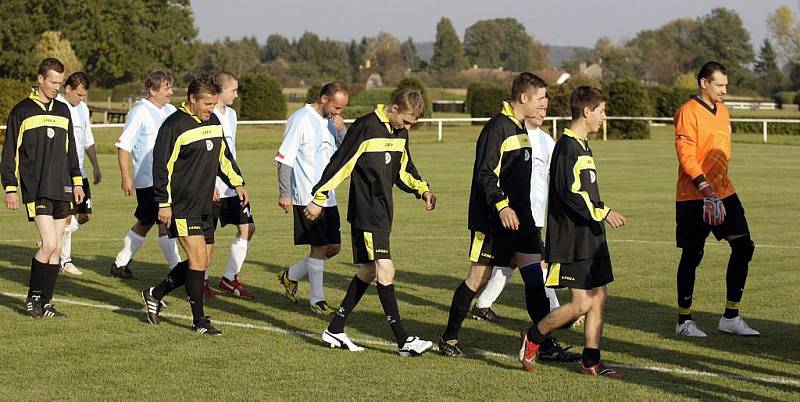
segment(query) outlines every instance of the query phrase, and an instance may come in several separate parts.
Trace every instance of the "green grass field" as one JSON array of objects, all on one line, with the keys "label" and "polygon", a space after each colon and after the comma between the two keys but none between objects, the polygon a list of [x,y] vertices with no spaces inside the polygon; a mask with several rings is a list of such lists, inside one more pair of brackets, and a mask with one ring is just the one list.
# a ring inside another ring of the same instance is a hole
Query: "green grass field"
[{"label": "green grass field", "polygon": [[[59,278],[55,302],[70,318],[33,320],[22,314],[22,298],[27,289],[30,260],[35,251],[36,232],[22,211],[0,211],[0,339],[4,339],[0,370],[0,400],[430,400],[506,400],[523,398],[542,400],[649,400],[719,399],[728,400],[797,400],[800,389],[800,316],[797,312],[800,267],[797,263],[800,213],[793,200],[800,171],[797,146],[735,142],[731,175],[743,201],[757,247],[741,311],[762,337],[740,338],[719,333],[714,329],[725,302],[725,268],[729,251],[726,244],[709,241],[697,278],[694,317],[710,337],[702,341],[675,338],[675,271],[680,251],[674,247],[674,191],[676,171],[674,148],[666,132],[646,141],[593,141],[603,199],[628,217],[628,226],[608,232],[616,280],[611,286],[603,345],[603,359],[627,372],[624,381],[579,376],[576,364],[544,364],[532,375],[521,370],[516,358],[519,331],[528,324],[521,281],[516,274],[494,308],[504,319],[499,325],[467,320],[460,338],[471,358],[451,361],[431,352],[419,358],[399,358],[373,286],[349,319],[348,334],[368,348],[360,354],[326,348],[318,338],[328,321],[310,312],[307,281],[300,282],[300,304],[287,302],[274,276],[303,256],[307,249],[292,246],[292,219],[277,208],[277,187],[273,157],[281,135],[280,128],[247,127],[239,131],[240,161],[252,195],[257,229],[241,278],[259,297],[251,302],[221,295],[205,309],[225,335],[211,339],[190,332],[190,309],[181,288],[168,297],[160,327],[143,323],[139,290],[162,279],[167,270],[153,233],[131,265],[139,280],[121,281],[109,277],[108,269],[132,220],[135,199],[122,197],[112,145],[119,130],[96,130],[104,174],[103,184],[92,188],[95,218],[73,236],[73,258],[85,275]],[[433,127],[411,133],[413,160],[440,200],[435,211],[426,213],[420,200],[397,191],[392,251],[398,270],[396,285],[401,314],[410,333],[435,341],[444,329],[452,293],[468,271],[467,195],[478,127],[447,128],[444,143],[436,143]],[[348,225],[344,224],[342,253],[328,262],[325,275],[327,300],[337,306],[353,273]],[[234,230],[228,227],[217,232],[218,249],[210,272],[214,284],[222,273]],[[582,332],[574,329],[557,333],[560,341],[581,348]],[[347,205],[347,183],[338,188],[340,204]]]}]

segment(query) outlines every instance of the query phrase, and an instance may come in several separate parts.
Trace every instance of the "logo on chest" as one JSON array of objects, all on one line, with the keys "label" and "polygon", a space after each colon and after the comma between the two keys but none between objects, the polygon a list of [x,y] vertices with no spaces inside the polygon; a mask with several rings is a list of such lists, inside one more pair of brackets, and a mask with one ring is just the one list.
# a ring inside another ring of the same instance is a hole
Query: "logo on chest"
[{"label": "logo on chest", "polygon": [[53,139],[55,135],[55,132],[53,128],[49,127],[47,129],[47,137],[51,139]]},{"label": "logo on chest", "polygon": [[214,145],[213,142],[211,140],[206,140],[206,145],[207,151],[212,151],[213,147],[214,149]]},{"label": "logo on chest", "polygon": [[390,164],[392,159],[390,152],[385,152],[385,164]]},{"label": "logo on chest", "polygon": [[529,161],[531,157],[531,154],[529,150],[525,149],[524,154],[524,161]]}]

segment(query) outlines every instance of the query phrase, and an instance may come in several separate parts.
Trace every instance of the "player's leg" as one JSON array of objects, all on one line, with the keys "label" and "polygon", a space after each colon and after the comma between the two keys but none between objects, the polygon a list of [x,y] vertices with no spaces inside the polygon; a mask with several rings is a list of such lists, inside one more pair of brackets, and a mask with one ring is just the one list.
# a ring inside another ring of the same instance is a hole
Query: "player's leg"
[{"label": "player's leg", "polygon": [[375,262],[368,262],[359,264],[359,268],[350,283],[346,293],[339,307],[335,312],[331,321],[323,333],[322,340],[334,348],[342,348],[351,351],[362,351],[363,348],[354,344],[345,333],[344,328],[347,318],[359,302],[371,283],[376,278],[376,271]]},{"label": "player's leg", "polygon": [[607,302],[607,286],[594,287],[591,291],[592,304],[586,315],[585,328],[585,346],[581,358],[581,372],[588,375],[609,377],[618,379],[623,377],[624,375],[621,371],[607,368],[602,361],[601,357],[600,346],[603,330],[605,306]]},{"label": "player's leg", "polygon": [[167,227],[163,224],[158,224],[159,232],[159,246],[170,268],[174,267],[182,260],[178,249],[178,243],[175,239],[171,239],[167,234]]},{"label": "player's leg", "polygon": [[[307,260],[307,265],[310,290],[310,302],[313,311],[319,314],[330,315],[336,310],[327,303],[324,292],[324,268],[325,261],[337,255],[341,249],[340,222],[338,207],[324,207],[322,218],[314,223],[310,232],[311,252]],[[322,245],[318,247],[314,245]]]},{"label": "player's leg", "polygon": [[[40,245],[31,262],[31,272],[29,280],[29,288],[26,300],[26,309],[31,316],[37,318],[44,316],[44,307],[52,295],[51,284],[54,285],[59,272],[59,265],[57,261],[59,257],[59,231],[52,214],[52,206],[45,200],[36,200],[36,206],[50,205],[50,209],[46,210],[50,215],[41,214],[33,216],[33,220],[36,226],[40,239]],[[63,219],[61,219],[62,225],[61,229],[63,232]],[[50,262],[56,260],[55,264]]]},{"label": "player's leg", "polygon": [[691,337],[707,337],[706,333],[698,328],[691,315],[691,308],[693,301],[693,293],[695,284],[696,270],[703,258],[705,241],[711,229],[702,219],[702,202],[692,201],[676,202],[676,243],[681,250],[681,254],[676,275],[678,314],[678,321],[676,325],[676,335]]},{"label": "player's leg", "polygon": [[458,337],[461,327],[466,316],[470,305],[477,292],[488,280],[491,274],[494,263],[472,262],[468,276],[456,289],[453,295],[449,312],[447,326],[439,342],[439,348],[440,354],[450,357],[463,357],[464,353],[459,344]]},{"label": "player's leg", "polygon": [[[308,274],[308,265],[309,254],[287,269],[282,271],[278,275],[279,282],[284,288],[284,293],[286,297],[294,303],[299,302],[296,296],[297,288],[297,282]],[[303,207],[295,205],[293,208],[293,223],[294,245],[312,245],[310,238],[313,225],[303,215]],[[324,214],[320,219],[324,219]]]},{"label": "player's leg", "polygon": [[204,309],[204,294],[203,287],[205,270],[208,268],[208,250],[206,238],[203,234],[189,234],[188,236],[178,236],[178,242],[184,250],[187,256],[188,262],[188,271],[186,272],[185,289],[188,296],[193,318],[193,330],[201,334],[214,335],[220,335],[221,332],[212,326],[209,319],[205,316]]},{"label": "player's leg", "polygon": [[499,266],[495,266],[493,269],[489,279],[477,299],[474,306],[469,313],[470,318],[492,322],[497,322],[500,318],[492,308],[493,303],[498,299],[511,277],[514,271],[511,267]]}]

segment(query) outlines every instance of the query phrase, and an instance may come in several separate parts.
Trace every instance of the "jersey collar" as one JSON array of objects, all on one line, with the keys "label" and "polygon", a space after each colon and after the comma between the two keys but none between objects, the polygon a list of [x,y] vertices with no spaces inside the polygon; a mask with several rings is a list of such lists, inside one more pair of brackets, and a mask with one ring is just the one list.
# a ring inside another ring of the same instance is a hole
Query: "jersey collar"
[{"label": "jersey collar", "polygon": [[574,139],[578,141],[581,146],[585,149],[587,148],[588,141],[589,140],[580,138],[575,132],[568,128],[564,128],[564,135],[565,135]]},{"label": "jersey collar", "polygon": [[693,94],[692,99],[694,100],[702,106],[707,110],[714,115],[716,115],[718,108],[715,103],[714,108],[712,108],[704,101],[697,96]]},{"label": "jersey collar", "polygon": [[196,115],[192,113],[185,102],[183,102],[180,109],[182,111],[191,117],[198,123],[202,123],[202,121]]},{"label": "jersey collar", "polygon": [[30,95],[29,93],[29,98],[31,99],[43,110],[50,112],[53,110],[54,104],[54,100],[50,100],[50,101],[46,106],[45,104],[39,96],[37,91],[36,88],[32,88]]},{"label": "jersey collar", "polygon": [[502,104],[503,106],[501,110],[501,114],[505,115],[507,117],[512,120],[517,127],[521,129],[524,127],[519,120],[515,116],[513,108],[508,100],[504,100]]},{"label": "jersey collar", "polygon": [[384,124],[389,132],[390,133],[394,132],[393,131],[390,120],[389,119],[384,112],[385,105],[383,104],[377,104],[374,112],[382,123],[384,123]]}]

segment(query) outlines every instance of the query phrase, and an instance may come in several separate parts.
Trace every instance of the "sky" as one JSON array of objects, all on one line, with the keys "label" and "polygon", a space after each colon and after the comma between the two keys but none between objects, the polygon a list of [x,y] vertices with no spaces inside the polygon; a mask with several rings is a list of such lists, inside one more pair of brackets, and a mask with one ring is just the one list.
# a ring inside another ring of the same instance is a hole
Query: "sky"
[{"label": "sky", "polygon": [[229,36],[234,39],[254,35],[262,44],[271,33],[278,33],[288,38],[298,38],[307,30],[320,36],[343,41],[358,40],[363,36],[373,36],[383,30],[403,40],[411,36],[415,42],[426,42],[435,40],[435,26],[442,16],[450,17],[462,41],[465,29],[480,19],[512,17],[522,22],[528,32],[544,44],[551,45],[593,47],[598,38],[606,36],[617,42],[633,38],[641,30],[657,28],[674,19],[684,17],[694,18],[708,14],[713,8],[723,6],[736,11],[742,19],[745,27],[751,34],[751,41],[757,51],[767,34],[766,17],[781,5],[788,5],[798,11],[798,1],[752,0],[669,0],[665,1],[609,0],[602,1],[576,0],[515,0],[457,0],[449,1],[427,0],[386,1],[346,0],[334,1],[304,0],[193,0],[192,4],[200,40],[211,41]]}]

